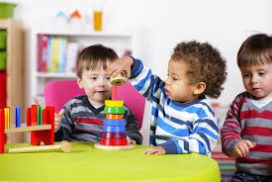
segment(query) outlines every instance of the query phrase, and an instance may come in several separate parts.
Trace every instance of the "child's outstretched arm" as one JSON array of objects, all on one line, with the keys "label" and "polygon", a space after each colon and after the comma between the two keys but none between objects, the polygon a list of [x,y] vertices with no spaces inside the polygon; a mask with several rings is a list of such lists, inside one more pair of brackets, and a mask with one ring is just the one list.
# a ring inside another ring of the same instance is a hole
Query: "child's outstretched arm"
[{"label": "child's outstretched arm", "polygon": [[[167,135],[167,133],[164,135],[157,135],[156,138],[161,138],[167,140],[164,142],[159,144],[159,147],[153,147],[145,151],[146,154],[153,154],[157,155],[162,154],[178,154],[197,153],[207,155],[214,149],[218,142],[219,138],[219,130],[216,118],[215,118],[213,113],[210,108],[205,102],[202,102],[189,108],[192,111],[187,113],[193,114],[194,117],[194,121],[190,122],[183,121],[184,125],[175,129],[173,127],[168,130],[171,136]],[[161,128],[166,126],[163,121],[159,121],[161,123],[157,126]],[[186,122],[188,126],[190,124],[189,128],[185,127]]]},{"label": "child's outstretched arm", "polygon": [[193,129],[192,127],[191,132],[186,138],[186,136],[178,138],[179,137],[174,137],[168,140],[167,142],[160,144],[165,150],[166,155],[167,154],[173,154],[177,153],[180,154],[193,153],[197,153],[205,155],[209,155],[211,151],[215,148],[218,142],[219,138],[219,129],[216,120],[211,119],[207,118],[203,118],[196,120],[193,124]]}]

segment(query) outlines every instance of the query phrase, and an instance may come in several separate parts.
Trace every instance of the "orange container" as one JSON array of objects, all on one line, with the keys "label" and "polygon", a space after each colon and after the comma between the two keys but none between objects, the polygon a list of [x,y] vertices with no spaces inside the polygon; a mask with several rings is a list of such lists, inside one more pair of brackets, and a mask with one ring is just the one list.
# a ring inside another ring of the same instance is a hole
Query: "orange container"
[{"label": "orange container", "polygon": [[102,23],[103,15],[102,11],[94,10],[93,16],[94,20],[94,30],[97,31],[102,31],[102,25],[103,21]]}]

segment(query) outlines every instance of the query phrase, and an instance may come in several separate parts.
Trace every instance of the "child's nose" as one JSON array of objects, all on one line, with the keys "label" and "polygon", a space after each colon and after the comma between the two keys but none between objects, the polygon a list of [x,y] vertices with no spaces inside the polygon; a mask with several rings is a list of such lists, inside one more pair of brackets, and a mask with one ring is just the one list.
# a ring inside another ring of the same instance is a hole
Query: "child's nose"
[{"label": "child's nose", "polygon": [[258,82],[259,78],[258,77],[253,75],[251,79],[251,81],[253,84]]},{"label": "child's nose", "polygon": [[170,84],[170,81],[168,77],[165,81],[165,84],[168,85]]}]

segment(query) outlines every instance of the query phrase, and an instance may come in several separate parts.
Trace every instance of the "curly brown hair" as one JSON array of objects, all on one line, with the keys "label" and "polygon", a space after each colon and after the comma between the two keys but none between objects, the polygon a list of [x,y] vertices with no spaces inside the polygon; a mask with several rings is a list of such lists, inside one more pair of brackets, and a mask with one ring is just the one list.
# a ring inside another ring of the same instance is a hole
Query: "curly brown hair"
[{"label": "curly brown hair", "polygon": [[213,98],[218,98],[220,95],[223,88],[222,86],[225,80],[227,75],[226,70],[226,63],[225,59],[221,56],[219,51],[208,43],[200,43],[196,41],[191,41],[187,42],[184,42],[177,44],[172,55],[170,59],[187,62],[189,69],[187,72],[188,77],[192,84],[193,83],[203,82],[206,84],[206,88],[202,95],[207,95]]},{"label": "curly brown hair", "polygon": [[119,58],[118,57],[118,56],[113,49],[106,47],[100,44],[97,44],[87,47],[80,52],[77,58],[77,59],[76,67],[77,77],[81,78],[82,77],[82,73],[84,69],[89,70],[91,69],[92,70],[96,68],[96,66],[100,64],[106,71],[107,67],[107,66],[109,62],[112,62]]},{"label": "curly brown hair", "polygon": [[243,67],[252,66],[269,63],[272,63],[272,37],[265,34],[254,34],[247,38],[242,44],[238,52],[237,57],[237,63],[239,68]]}]

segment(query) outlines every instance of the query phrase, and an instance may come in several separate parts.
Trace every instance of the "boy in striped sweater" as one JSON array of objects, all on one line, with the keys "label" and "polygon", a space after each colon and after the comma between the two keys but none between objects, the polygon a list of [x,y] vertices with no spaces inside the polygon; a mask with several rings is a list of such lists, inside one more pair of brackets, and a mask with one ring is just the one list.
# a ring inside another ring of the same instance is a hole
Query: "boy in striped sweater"
[{"label": "boy in striped sweater", "polygon": [[236,158],[236,166],[237,170],[232,180],[233,181],[272,181],[272,37],[264,34],[255,34],[245,40],[239,50],[237,57],[237,63],[240,70],[244,86],[246,91],[237,95],[230,107],[224,124],[221,132],[223,152],[227,155]]},{"label": "boy in striped sweater", "polygon": [[157,76],[152,74],[151,70],[144,66],[141,60],[130,57],[124,57],[118,60],[109,66],[108,72],[113,77],[119,74],[125,75],[130,78],[132,85],[144,96],[152,103],[152,111],[150,142],[154,147],[147,149],[144,154],[153,154],[157,155],[164,154],[172,154],[199,153],[205,155],[209,155],[216,145],[219,138],[219,132],[217,120],[207,99],[206,96],[217,98],[220,94],[222,89],[222,85],[226,77],[226,68],[225,61],[217,50],[208,43],[201,43],[194,41],[179,43],[174,49],[174,51],[168,63],[168,78],[164,81]]},{"label": "boy in striped sweater", "polygon": [[[104,101],[110,99],[111,95],[111,86],[109,78],[110,78],[106,71],[109,64],[116,60],[118,57],[116,53],[112,49],[99,45],[93,45],[82,50],[77,59],[77,81],[80,88],[83,88],[86,94],[72,99],[66,103],[61,112],[57,115],[56,120],[61,119],[60,125],[56,121],[56,125],[59,126],[55,134],[56,141],[66,140],[84,142],[98,142],[102,136],[103,126],[103,119],[105,118],[104,109]],[[126,130],[129,142],[132,144],[142,144],[142,137],[138,129],[138,124],[131,111],[125,106],[125,110],[124,119],[126,119]]]}]

